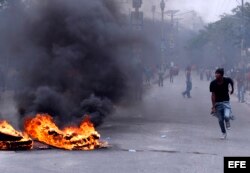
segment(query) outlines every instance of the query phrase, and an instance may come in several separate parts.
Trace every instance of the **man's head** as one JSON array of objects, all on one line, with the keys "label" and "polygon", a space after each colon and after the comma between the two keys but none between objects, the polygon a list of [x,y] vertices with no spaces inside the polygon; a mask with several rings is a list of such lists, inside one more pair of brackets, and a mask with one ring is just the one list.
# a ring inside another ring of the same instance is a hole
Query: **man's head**
[{"label": "man's head", "polygon": [[215,72],[215,76],[216,80],[222,79],[224,75],[224,69],[222,68],[218,68]]}]

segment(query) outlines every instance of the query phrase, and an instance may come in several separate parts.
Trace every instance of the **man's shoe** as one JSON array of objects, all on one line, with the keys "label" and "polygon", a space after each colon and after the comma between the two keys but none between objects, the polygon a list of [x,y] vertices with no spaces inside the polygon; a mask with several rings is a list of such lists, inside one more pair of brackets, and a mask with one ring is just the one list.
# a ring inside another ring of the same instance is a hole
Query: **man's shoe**
[{"label": "man's shoe", "polygon": [[232,129],[231,128],[230,122],[226,122],[226,129],[228,130]]},{"label": "man's shoe", "polygon": [[223,133],[220,139],[225,140],[227,138],[227,134],[225,133]]}]

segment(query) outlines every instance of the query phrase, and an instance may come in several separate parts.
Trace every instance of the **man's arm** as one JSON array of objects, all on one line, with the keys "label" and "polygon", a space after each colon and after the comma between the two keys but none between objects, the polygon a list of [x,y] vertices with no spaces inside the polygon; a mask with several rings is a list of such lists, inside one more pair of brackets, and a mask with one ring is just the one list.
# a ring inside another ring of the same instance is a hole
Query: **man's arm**
[{"label": "man's arm", "polygon": [[231,85],[231,89],[232,89],[230,93],[232,95],[234,92],[234,82],[230,77],[229,84]]},{"label": "man's arm", "polygon": [[216,96],[214,92],[212,92],[211,97],[212,106],[212,110],[211,114],[215,113],[216,110],[215,110]]}]

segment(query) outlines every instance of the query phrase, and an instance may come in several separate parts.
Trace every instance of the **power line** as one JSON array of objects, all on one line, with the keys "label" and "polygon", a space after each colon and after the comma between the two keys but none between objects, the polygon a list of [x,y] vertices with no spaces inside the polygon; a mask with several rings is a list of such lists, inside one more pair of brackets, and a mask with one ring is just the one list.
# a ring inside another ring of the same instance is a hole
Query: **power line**
[{"label": "power line", "polygon": [[219,12],[223,10],[221,10],[223,6],[225,3],[225,1],[223,0],[218,0],[220,1],[216,1],[218,2],[216,8],[215,13],[216,15],[221,13]]},{"label": "power line", "polygon": [[240,0],[236,0],[236,3],[237,1],[238,5],[240,5],[242,4],[238,1]]}]

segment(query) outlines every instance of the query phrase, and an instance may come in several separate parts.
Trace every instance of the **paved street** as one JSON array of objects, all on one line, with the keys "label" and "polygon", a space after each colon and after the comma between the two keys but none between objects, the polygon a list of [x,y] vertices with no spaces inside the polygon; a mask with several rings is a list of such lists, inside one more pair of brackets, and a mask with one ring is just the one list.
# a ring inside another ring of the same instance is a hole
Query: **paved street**
[{"label": "paved street", "polygon": [[194,74],[193,83],[192,99],[184,99],[181,94],[185,87],[185,81],[182,75],[174,79],[176,83],[170,84],[167,80],[163,88],[159,88],[155,85],[146,93],[142,104],[136,105],[132,108],[128,109],[119,108],[113,116],[109,117],[103,126],[98,129],[101,134],[103,139],[109,141],[112,147],[105,149],[87,152],[73,151],[52,150],[17,152],[0,152],[0,172],[9,173],[20,173],[49,172],[62,173],[71,172],[76,173],[80,172],[87,173],[143,173],[223,173],[223,156],[250,156],[250,106],[246,104],[242,104],[238,103],[234,95],[232,99],[233,111],[236,119],[232,124],[232,130],[229,132],[227,140],[220,140],[220,130],[216,119],[210,115],[211,101],[210,103],[209,83],[205,81],[200,82]]}]

